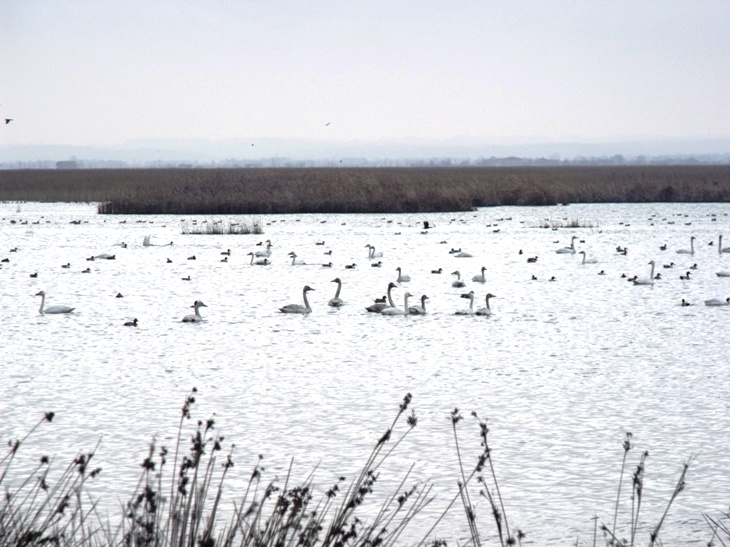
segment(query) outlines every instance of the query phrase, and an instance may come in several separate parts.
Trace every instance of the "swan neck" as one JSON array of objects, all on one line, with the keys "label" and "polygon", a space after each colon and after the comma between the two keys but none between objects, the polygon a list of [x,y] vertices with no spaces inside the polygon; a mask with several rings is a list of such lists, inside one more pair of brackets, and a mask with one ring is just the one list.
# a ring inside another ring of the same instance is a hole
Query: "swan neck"
[{"label": "swan neck", "polygon": [[312,309],[308,301],[307,295],[307,291],[305,290],[303,290],[303,298],[306,310],[307,309],[310,313],[312,310]]},{"label": "swan neck", "polygon": [[387,292],[387,296],[390,307],[395,307],[394,303],[392,299],[391,290],[392,292],[392,286],[389,286]]}]

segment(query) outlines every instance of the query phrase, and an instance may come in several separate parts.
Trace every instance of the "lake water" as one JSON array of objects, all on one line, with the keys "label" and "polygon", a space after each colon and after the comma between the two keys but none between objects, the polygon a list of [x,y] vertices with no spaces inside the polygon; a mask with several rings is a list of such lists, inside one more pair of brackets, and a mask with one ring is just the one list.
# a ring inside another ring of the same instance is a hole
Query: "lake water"
[{"label": "lake water", "polygon": [[[431,481],[437,498],[403,541],[418,539],[456,492],[458,468],[449,414],[457,406],[466,418],[459,426],[459,443],[467,464],[479,455],[478,430],[471,411],[488,419],[494,462],[511,528],[522,528],[534,545],[592,544],[593,516],[611,524],[626,432],[632,432],[635,448],[629,454],[618,528],[627,537],[630,476],[643,450],[648,450],[640,543],[645,541],[664,510],[685,461],[691,458],[686,487],[671,509],[661,537],[668,546],[709,541],[711,534],[701,512],[716,515],[730,505],[730,389],[728,360],[730,307],[706,307],[704,299],[730,296],[730,279],[715,274],[730,269],[730,254],[718,254],[718,234],[730,245],[730,204],[575,205],[539,208],[490,208],[467,213],[400,215],[338,215],[262,216],[263,235],[182,235],[180,216],[99,216],[90,204],[1,203],[0,208],[0,275],[0,307],[4,318],[0,351],[0,439],[23,436],[45,410],[57,413],[20,451],[32,460],[49,451],[65,464],[80,450],[90,450],[101,439],[97,462],[104,470],[93,486],[111,515],[129,497],[151,437],[168,445],[175,436],[181,404],[192,386],[199,390],[193,417],[204,419],[215,413],[217,429],[236,445],[234,471],[227,494],[246,481],[259,453],[265,456],[266,478],[284,475],[292,457],[295,476],[303,478],[319,463],[315,483],[325,491],[341,474],[351,478],[389,425],[403,396],[410,391],[419,422],[382,471],[382,495],[415,462],[414,478]],[[396,279],[398,266],[413,279],[392,290],[396,304],[402,306],[404,291],[429,296],[427,316],[387,317],[364,310]],[[462,508],[455,507],[435,532],[451,544],[465,541],[467,530]],[[491,291],[493,317],[456,316],[454,312],[469,305],[460,295],[472,289],[477,308]],[[316,289],[308,295],[314,312],[305,316],[281,314],[278,307],[300,301],[305,283]],[[248,253],[266,238],[273,242],[271,266],[250,266]],[[494,538],[495,529],[486,500],[473,496],[484,537]],[[71,315],[39,315],[39,289],[47,292],[46,305],[63,304],[77,307]],[[648,276],[652,258],[663,278],[651,286],[635,286],[620,275]],[[582,254],[556,254],[576,234],[578,248],[599,261],[581,266]],[[203,324],[181,323],[195,300],[204,300]],[[337,277],[342,279],[343,308],[329,308]],[[365,244],[383,252],[381,268],[371,267]],[[465,289],[451,287],[457,269],[468,283]],[[286,255],[292,250],[309,265],[292,266]],[[676,254],[675,250],[688,247],[695,235],[695,255]],[[567,225],[575,220],[585,227],[540,228],[541,224]],[[116,260],[85,260],[101,253],[116,254]],[[450,249],[459,247],[474,257],[456,258]],[[486,266],[486,284],[470,281]],[[138,328],[122,326],[137,317]],[[141,245],[148,234],[154,246]],[[423,220],[434,226],[424,234]]]}]

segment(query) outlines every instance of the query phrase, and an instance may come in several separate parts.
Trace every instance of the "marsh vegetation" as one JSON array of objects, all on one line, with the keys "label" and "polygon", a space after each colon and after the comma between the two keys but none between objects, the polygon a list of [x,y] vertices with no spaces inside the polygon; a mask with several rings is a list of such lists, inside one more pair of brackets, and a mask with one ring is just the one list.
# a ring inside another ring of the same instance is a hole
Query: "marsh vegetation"
[{"label": "marsh vegetation", "polygon": [[[387,493],[378,488],[391,460],[418,422],[409,393],[402,400],[393,420],[375,443],[356,476],[334,478],[328,488],[320,489],[311,473],[302,481],[296,481],[292,473],[293,461],[285,477],[268,479],[261,454],[240,491],[232,491],[224,498],[224,484],[234,468],[234,449],[217,430],[214,418],[191,420],[197,391],[194,387],[184,400],[173,446],[167,447],[151,443],[134,490],[117,516],[101,514],[88,486],[104,470],[96,463],[95,450],[79,453],[59,474],[52,468],[55,458],[44,455],[35,465],[17,466],[25,441],[52,422],[55,414],[47,411],[22,439],[8,439],[8,452],[0,461],[0,482],[5,492],[0,505],[0,545],[147,546],[156,545],[212,547],[216,545],[269,546],[390,546],[404,543],[444,547],[449,543],[434,532],[445,517],[463,519],[469,545],[480,546],[489,538],[494,545],[521,545],[529,532],[529,522],[517,527],[509,518],[497,475],[504,475],[505,463],[498,474],[490,445],[488,422],[472,412],[481,449],[479,454],[462,454],[458,429],[465,416],[456,408],[449,414],[455,447],[454,492],[449,498],[436,500],[429,483],[412,477],[414,466],[394,482],[396,489]],[[655,500],[644,500],[643,494],[648,452],[641,452],[633,473],[626,477],[629,452],[634,448],[631,433],[623,441],[623,454],[615,503],[605,520],[594,517],[592,546],[598,545],[599,531],[602,545],[633,546],[648,539],[648,545],[660,544],[662,526],[670,516],[671,505],[684,489],[690,462],[685,463],[657,523],[642,522],[642,506]],[[712,539],[730,540],[726,515],[704,515]],[[432,522],[423,523],[422,511],[434,502],[444,509]]]},{"label": "marsh vegetation", "polygon": [[106,214],[205,214],[209,215],[295,213],[384,213],[469,211],[476,207],[508,205],[551,205],[575,203],[640,202],[730,202],[730,166],[697,165],[693,166],[551,167],[386,168],[230,169],[177,169],[33,170],[3,171],[0,175],[0,201],[72,202],[99,202],[99,212]]}]

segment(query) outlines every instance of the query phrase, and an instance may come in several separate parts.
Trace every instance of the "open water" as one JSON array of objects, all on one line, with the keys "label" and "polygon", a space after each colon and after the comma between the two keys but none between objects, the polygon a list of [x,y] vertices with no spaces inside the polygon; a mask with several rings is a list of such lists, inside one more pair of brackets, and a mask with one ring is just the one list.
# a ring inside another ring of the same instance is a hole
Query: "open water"
[{"label": "open water", "polygon": [[[402,541],[414,544],[457,492],[458,466],[449,413],[457,407],[466,419],[457,426],[464,464],[472,465],[481,450],[473,410],[489,423],[493,459],[510,526],[527,532],[526,545],[592,545],[594,516],[611,525],[626,432],[633,433],[617,529],[628,536],[629,478],[643,450],[649,450],[639,539],[642,544],[666,507],[684,462],[691,461],[684,490],[673,505],[661,534],[666,545],[699,545],[712,537],[702,512],[716,516],[730,505],[730,306],[705,307],[704,299],[730,297],[730,280],[715,273],[730,270],[730,254],[718,253],[718,235],[730,246],[730,204],[623,204],[481,209],[467,214],[262,216],[263,235],[182,235],[181,224],[253,219],[155,216],[100,216],[90,204],[1,203],[0,210],[0,279],[0,309],[3,318],[0,351],[0,440],[22,437],[46,410],[57,414],[24,444],[20,454],[33,461],[42,453],[53,453],[60,465],[100,441],[96,463],[104,469],[92,488],[112,516],[130,496],[150,439],[169,445],[175,437],[182,402],[194,385],[199,391],[192,415],[203,420],[215,413],[216,429],[235,445],[235,467],[226,492],[234,498],[261,453],[267,468],[265,478],[283,477],[293,457],[295,477],[303,478],[318,464],[315,482],[324,491],[342,474],[351,479],[395,415],[402,397],[410,391],[418,424],[381,470],[380,495],[390,494],[409,465],[415,464],[412,480],[430,481],[436,498]],[[402,307],[404,291],[429,297],[426,316],[387,317],[364,310],[397,278],[397,266],[413,280],[392,290],[395,303]],[[434,533],[452,544],[466,542],[468,528],[458,503]],[[453,314],[470,303],[459,295],[473,289],[476,308],[483,306],[486,292],[493,293],[491,318]],[[480,530],[490,542],[496,534],[487,501],[474,494]],[[270,266],[251,266],[247,254],[268,238],[273,244]],[[306,283],[313,312],[304,316],[279,313],[279,306],[300,302]],[[75,306],[70,315],[39,315],[40,289],[47,293],[46,305]],[[648,276],[652,259],[662,277],[651,286],[634,286],[621,276]],[[582,254],[557,254],[572,238],[599,263],[581,265]],[[203,300],[203,323],[181,323],[195,300]],[[342,278],[342,309],[327,306],[335,291],[334,277]],[[365,244],[383,253],[381,268],[372,267]],[[690,246],[690,236],[696,236],[694,256],[675,252]],[[458,269],[468,287],[451,287]],[[309,264],[291,266],[290,250]],[[115,254],[115,260],[85,260],[102,253]],[[486,284],[470,281],[486,266]],[[473,256],[459,259],[448,251],[459,248]],[[122,326],[137,317],[138,328]]]}]

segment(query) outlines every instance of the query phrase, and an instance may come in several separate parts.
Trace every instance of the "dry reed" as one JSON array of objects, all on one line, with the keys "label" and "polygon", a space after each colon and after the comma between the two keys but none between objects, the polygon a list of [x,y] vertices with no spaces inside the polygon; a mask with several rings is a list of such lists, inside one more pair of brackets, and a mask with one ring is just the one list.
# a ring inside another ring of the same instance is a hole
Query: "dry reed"
[{"label": "dry reed", "polygon": [[[194,387],[182,405],[175,444],[171,450],[151,444],[141,465],[142,472],[134,492],[117,521],[99,513],[85,486],[102,471],[90,466],[97,449],[77,455],[56,480],[50,477],[51,458],[45,456],[28,470],[16,470],[14,463],[25,441],[43,424],[53,421],[54,413],[47,412],[24,438],[8,442],[8,452],[0,461],[0,486],[6,491],[0,502],[0,547],[53,545],[85,547],[98,545],[208,547],[220,546],[387,547],[398,545],[406,529],[434,499],[429,483],[416,482],[410,487],[412,466],[398,482],[394,492],[373,496],[385,463],[417,424],[409,393],[404,397],[392,422],[379,439],[352,482],[340,477],[330,488],[318,495],[311,474],[299,485],[292,485],[292,464],[283,480],[264,481],[265,470],[260,457],[227,517],[222,516],[223,484],[234,466],[232,445],[226,456],[222,456],[224,437],[215,431],[215,420],[194,420],[187,450],[183,446],[197,392]],[[425,526],[417,545],[446,547],[446,541],[432,535],[454,506],[460,503],[469,532],[468,544],[478,547],[491,535],[480,529],[478,499],[486,499],[500,546],[521,545],[527,534],[509,524],[489,443],[487,422],[474,413],[482,449],[469,467],[461,450],[457,428],[463,417],[457,408],[450,415],[457,456],[457,491],[431,526]],[[612,526],[601,525],[606,546],[628,547],[636,544],[647,452],[643,452],[632,479],[629,539],[620,539],[616,528],[622,500],[621,489],[628,453],[632,449],[631,434],[627,434]],[[684,488],[689,463],[685,466],[658,523],[648,533],[650,547],[658,543],[660,532],[673,502]],[[716,517],[703,514],[715,540],[726,546],[730,536],[727,514]],[[472,493],[474,483],[479,490],[476,499]],[[405,430],[396,436],[396,430],[405,425]]]},{"label": "dry reed", "polygon": [[562,203],[649,202],[730,202],[730,166],[706,165],[682,166],[620,166],[407,168],[173,169],[20,170],[0,172],[0,201],[99,202],[99,213],[118,214],[208,214],[213,215],[291,213],[382,213],[468,211],[476,207],[511,205],[554,205]]}]

